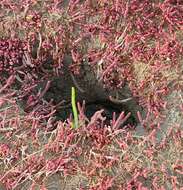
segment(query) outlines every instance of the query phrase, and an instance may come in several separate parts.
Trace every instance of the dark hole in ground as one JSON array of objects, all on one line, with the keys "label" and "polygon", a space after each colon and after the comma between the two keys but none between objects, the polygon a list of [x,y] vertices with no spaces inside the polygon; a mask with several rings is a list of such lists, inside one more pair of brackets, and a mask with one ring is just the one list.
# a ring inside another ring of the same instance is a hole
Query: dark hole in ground
[{"label": "dark hole in ground", "polygon": [[[63,62],[63,67],[62,69],[63,73],[59,76],[54,76],[49,79],[50,83],[50,87],[42,98],[48,102],[53,99],[53,104],[55,105],[64,100],[65,104],[57,108],[55,115],[56,121],[60,120],[64,121],[72,114],[71,97],[71,88],[75,86],[76,92],[76,101],[81,103],[85,100],[85,116],[89,119],[94,115],[96,111],[103,109],[103,116],[106,117],[105,123],[109,124],[113,117],[113,113],[116,112],[116,119],[123,111],[127,115],[130,111],[131,115],[128,119],[122,126],[129,124],[135,126],[138,124],[138,121],[136,113],[139,111],[143,114],[143,109],[139,106],[137,100],[133,98],[130,90],[129,89],[127,84],[120,89],[116,90],[111,90],[104,88],[102,82],[99,82],[94,72],[87,62],[82,63],[79,75],[72,74],[69,67],[72,62],[71,56],[66,56]],[[35,93],[44,91],[47,82],[46,80],[40,83],[36,88],[34,92]],[[117,93],[119,100],[123,100],[132,97],[129,101],[122,103],[111,101],[110,96],[115,97]],[[49,61],[48,64],[52,64]],[[81,88],[82,90],[78,89]]]},{"label": "dark hole in ground", "polygon": [[[115,111],[116,117],[117,119],[123,110],[124,111],[126,116],[129,112],[131,112],[126,109],[121,110],[121,106],[115,104],[110,102],[111,101],[102,101],[98,100],[100,101],[90,102],[85,104],[85,115],[88,119],[92,119],[91,118],[97,111],[102,110],[103,110],[102,114],[106,119],[104,123],[108,125],[110,125],[110,123],[113,118],[113,114]],[[57,119],[64,121],[65,120],[71,115],[72,115],[72,108],[70,107],[66,109],[61,109],[57,111]],[[126,126],[127,124],[131,126],[135,126],[137,125],[137,121],[135,117],[132,114],[125,122],[121,127]]]},{"label": "dark hole in ground", "polygon": [[[124,103],[117,103],[110,101],[109,96],[115,97],[116,92],[118,93],[118,99],[125,99],[133,96],[132,95],[127,85],[117,91],[114,90],[114,91],[104,88],[102,83],[98,81],[96,76],[92,69],[86,62],[81,65],[80,74],[78,75],[74,75],[74,80],[72,74],[69,69],[69,64],[72,62],[70,56],[67,56],[64,61],[63,75],[59,77],[52,78],[51,86],[47,92],[44,97],[48,102],[53,98],[55,105],[62,100],[65,100],[69,106],[64,106],[56,111],[56,116],[57,120],[64,120],[68,118],[72,114],[71,99],[71,88],[73,85],[76,89],[76,101],[81,103],[85,100],[85,113],[87,118],[89,119],[93,116],[95,112],[102,109],[104,110],[103,114],[106,118],[106,123],[110,125],[110,120],[112,120],[113,112],[115,112],[117,118],[120,113],[124,111],[126,116],[131,111],[131,115],[128,119],[123,126],[129,124],[134,126],[138,124],[138,120],[136,114],[137,111],[143,112],[143,110],[138,104],[135,98],[132,98],[131,100]],[[78,85],[82,90],[78,89]]]}]

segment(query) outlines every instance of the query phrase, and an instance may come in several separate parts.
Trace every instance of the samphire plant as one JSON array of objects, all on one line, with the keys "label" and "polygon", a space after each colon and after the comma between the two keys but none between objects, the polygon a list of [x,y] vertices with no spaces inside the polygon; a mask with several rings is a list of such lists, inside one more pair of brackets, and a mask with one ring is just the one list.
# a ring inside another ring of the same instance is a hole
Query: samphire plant
[{"label": "samphire plant", "polygon": [[[40,1],[30,0],[20,1],[2,0],[0,6],[0,135],[0,184],[6,189],[20,189],[24,184],[28,183],[27,187],[31,189],[47,189],[47,178],[59,173],[62,179],[66,180],[68,176],[82,176],[83,181],[74,186],[75,189],[105,190],[111,189],[179,189],[183,186],[182,177],[183,170],[182,165],[182,124],[168,112],[172,106],[176,107],[176,113],[182,117],[182,75],[183,69],[182,65],[183,55],[183,4],[181,0],[97,0],[71,0],[67,2],[58,0]],[[62,72],[64,68],[63,59],[66,54],[72,55],[72,63],[69,68],[73,74],[79,74],[81,64],[85,59],[96,74],[99,81],[110,90],[122,88],[125,83],[127,83],[133,95],[147,111],[145,117],[138,113],[139,121],[144,128],[150,131],[146,136],[136,136],[133,132],[116,127],[126,119],[123,112],[118,119],[114,116],[109,126],[105,126],[102,111],[96,112],[92,118],[83,124],[80,118],[85,116],[82,107],[76,106],[74,88],[72,88],[72,104],[74,121],[55,121],[54,114],[57,110],[58,105],[54,105],[52,101],[46,102],[43,97],[51,84],[50,79],[56,75],[63,78]],[[163,138],[158,141],[157,136],[163,124],[170,115],[173,122]],[[35,90],[41,81],[47,81],[44,87],[39,93]],[[168,101],[167,96],[180,92],[173,101]],[[21,109],[18,105],[20,101],[25,102],[25,109]],[[173,105],[176,99],[176,105]],[[78,126],[82,123],[82,127]]]}]

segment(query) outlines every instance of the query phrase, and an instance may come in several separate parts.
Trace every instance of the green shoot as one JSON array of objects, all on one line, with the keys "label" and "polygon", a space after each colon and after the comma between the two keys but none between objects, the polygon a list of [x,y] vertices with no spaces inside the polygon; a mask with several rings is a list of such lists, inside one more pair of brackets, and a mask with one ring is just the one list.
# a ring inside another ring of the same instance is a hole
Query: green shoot
[{"label": "green shoot", "polygon": [[75,89],[76,88],[72,87],[71,92],[71,101],[73,114],[74,118],[74,123],[73,121],[71,125],[72,127],[73,128],[78,128],[79,127],[78,116],[77,108],[76,103],[76,94]]}]

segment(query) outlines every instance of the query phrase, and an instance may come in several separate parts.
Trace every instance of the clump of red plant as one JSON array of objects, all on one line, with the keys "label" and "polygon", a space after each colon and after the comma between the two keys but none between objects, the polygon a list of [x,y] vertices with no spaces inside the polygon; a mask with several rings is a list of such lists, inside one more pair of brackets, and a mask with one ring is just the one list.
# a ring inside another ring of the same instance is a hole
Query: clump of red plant
[{"label": "clump of red plant", "polygon": [[97,112],[89,121],[84,119],[83,107],[79,109],[79,122],[83,125],[79,128],[71,129],[71,120],[54,122],[51,113],[47,123],[43,123],[39,116],[34,116],[34,113],[24,114],[20,109],[12,97],[7,98],[5,95],[0,98],[1,105],[0,138],[0,162],[1,166],[0,181],[0,185],[4,184],[7,189],[18,189],[28,183],[27,189],[33,187],[48,188],[47,180],[52,176],[60,174],[60,179],[66,179],[70,176],[74,181],[74,176],[80,176],[81,180],[73,188],[96,189],[129,189],[133,188],[148,189],[165,189],[170,188],[179,189],[182,185],[181,175],[182,175],[181,146],[182,132],[180,126],[173,126],[160,142],[157,138],[160,128],[156,128],[146,136],[137,136],[130,131],[118,128],[119,123],[126,121],[123,112],[119,118],[114,118],[110,126],[102,126],[105,119],[102,115],[102,110]]}]

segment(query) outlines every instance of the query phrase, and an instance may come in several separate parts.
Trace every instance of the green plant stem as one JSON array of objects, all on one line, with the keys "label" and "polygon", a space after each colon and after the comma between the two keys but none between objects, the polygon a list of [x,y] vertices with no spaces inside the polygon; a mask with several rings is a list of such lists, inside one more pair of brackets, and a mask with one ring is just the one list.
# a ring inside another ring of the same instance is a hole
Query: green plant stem
[{"label": "green plant stem", "polygon": [[72,87],[71,92],[71,99],[72,109],[74,117],[74,123],[72,124],[73,126],[71,127],[75,128],[78,128],[78,122],[79,124],[78,119],[78,114],[76,104],[76,94],[75,89],[76,88]]}]

